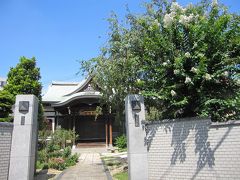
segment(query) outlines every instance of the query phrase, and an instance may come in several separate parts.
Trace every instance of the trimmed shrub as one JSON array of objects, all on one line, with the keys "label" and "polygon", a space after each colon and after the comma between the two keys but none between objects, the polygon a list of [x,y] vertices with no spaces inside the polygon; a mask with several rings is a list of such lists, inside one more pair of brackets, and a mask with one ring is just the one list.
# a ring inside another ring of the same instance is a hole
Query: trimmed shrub
[{"label": "trimmed shrub", "polygon": [[67,167],[72,166],[76,164],[76,162],[78,162],[79,155],[75,153],[75,154],[71,156],[67,159],[65,161]]},{"label": "trimmed shrub", "polygon": [[115,143],[118,148],[118,149],[122,150],[127,148],[127,140],[126,135],[122,135],[118,137],[117,136]]},{"label": "trimmed shrub", "polygon": [[48,167],[59,170],[64,170],[66,167],[64,159],[60,157],[56,158],[53,158],[49,159],[48,165],[50,166]]},{"label": "trimmed shrub", "polygon": [[70,147],[66,147],[63,152],[63,156],[64,158],[68,158],[71,154],[71,148]]}]

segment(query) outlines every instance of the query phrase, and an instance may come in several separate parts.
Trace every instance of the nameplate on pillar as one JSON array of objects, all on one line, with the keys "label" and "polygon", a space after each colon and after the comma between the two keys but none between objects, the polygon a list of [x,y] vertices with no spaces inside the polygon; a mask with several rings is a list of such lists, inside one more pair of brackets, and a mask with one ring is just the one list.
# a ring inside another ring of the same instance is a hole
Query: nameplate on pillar
[{"label": "nameplate on pillar", "polygon": [[29,111],[29,101],[19,101],[19,112],[26,113]]},{"label": "nameplate on pillar", "polygon": [[140,127],[139,116],[140,115],[136,114],[134,115],[135,119],[135,127]]},{"label": "nameplate on pillar", "polygon": [[25,116],[21,116],[21,125],[25,125]]}]

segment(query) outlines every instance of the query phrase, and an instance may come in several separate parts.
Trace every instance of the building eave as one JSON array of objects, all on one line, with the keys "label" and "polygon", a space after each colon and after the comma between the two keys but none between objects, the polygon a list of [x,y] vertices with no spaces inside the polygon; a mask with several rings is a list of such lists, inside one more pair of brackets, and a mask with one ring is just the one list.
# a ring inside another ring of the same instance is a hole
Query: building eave
[{"label": "building eave", "polygon": [[64,100],[57,103],[52,104],[52,107],[57,107],[64,106],[71,102],[72,101],[79,99],[84,99],[88,98],[93,99],[100,99],[102,95],[101,96],[100,92],[81,92],[74,94],[68,97],[67,96],[65,100],[64,98]]}]

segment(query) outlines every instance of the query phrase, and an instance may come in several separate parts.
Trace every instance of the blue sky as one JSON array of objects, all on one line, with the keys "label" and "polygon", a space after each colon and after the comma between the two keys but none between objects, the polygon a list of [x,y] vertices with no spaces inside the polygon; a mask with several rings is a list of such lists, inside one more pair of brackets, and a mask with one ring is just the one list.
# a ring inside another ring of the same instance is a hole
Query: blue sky
[{"label": "blue sky", "polygon": [[[37,60],[37,66],[41,68],[42,83],[45,89],[52,81],[78,81],[82,79],[81,75],[75,76],[79,69],[80,65],[77,61],[82,59],[86,60],[98,55],[100,47],[106,42],[108,30],[108,24],[107,19],[113,10],[122,19],[126,13],[126,3],[133,13],[139,13],[144,11],[143,4],[146,0],[60,0],[0,0],[0,77],[6,77],[10,67],[14,67],[19,61],[20,56],[30,57],[35,56]],[[225,4],[234,12],[239,12],[240,4],[240,0],[220,0]],[[178,2],[183,5],[195,1],[179,0]]]}]

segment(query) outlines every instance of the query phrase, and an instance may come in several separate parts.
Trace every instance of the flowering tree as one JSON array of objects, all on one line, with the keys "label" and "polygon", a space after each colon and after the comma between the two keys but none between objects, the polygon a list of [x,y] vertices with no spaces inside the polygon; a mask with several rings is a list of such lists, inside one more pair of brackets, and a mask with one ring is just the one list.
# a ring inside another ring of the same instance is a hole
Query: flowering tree
[{"label": "flowering tree", "polygon": [[[214,120],[222,121],[239,117],[240,107],[239,89],[240,85],[239,69],[240,57],[240,25],[239,27],[240,18],[238,15],[229,13],[226,7],[219,5],[216,0],[210,1],[205,0],[196,5],[189,4],[186,8],[181,6],[176,2],[170,2],[162,0],[154,0],[145,6],[147,10],[145,14],[138,16],[131,14],[127,15],[128,25],[125,27],[118,24],[116,19],[111,21],[112,26],[110,39],[106,48],[100,59],[88,62],[92,65],[89,72],[95,72],[95,76],[97,80],[104,83],[104,87],[110,89],[114,88],[120,78],[124,81],[117,90],[108,97],[122,97],[128,93],[141,92],[146,98],[147,105],[157,107],[161,118],[187,117],[198,116],[209,116]],[[114,70],[105,65],[112,64],[115,68]],[[111,81],[107,80],[111,77]]]}]

